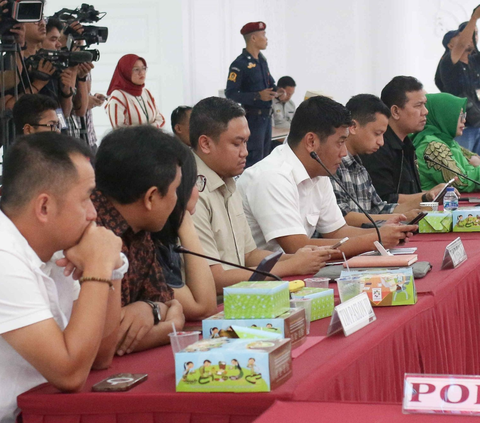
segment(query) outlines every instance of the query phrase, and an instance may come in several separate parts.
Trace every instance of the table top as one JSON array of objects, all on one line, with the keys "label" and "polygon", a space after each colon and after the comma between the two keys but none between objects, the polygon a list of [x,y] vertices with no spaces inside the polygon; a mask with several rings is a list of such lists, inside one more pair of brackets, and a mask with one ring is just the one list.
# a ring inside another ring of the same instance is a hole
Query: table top
[{"label": "table top", "polygon": [[[403,390],[402,380],[404,372],[427,373],[433,370],[462,374],[480,367],[479,358],[470,358],[467,354],[480,350],[480,320],[473,321],[469,337],[462,336],[457,325],[465,325],[480,296],[480,273],[477,268],[480,245],[477,234],[460,234],[469,259],[456,269],[440,271],[445,246],[459,235],[455,233],[443,234],[416,234],[409,245],[418,247],[419,260],[432,262],[433,270],[425,278],[416,280],[419,301],[413,306],[374,308],[378,320],[347,338],[340,333],[324,339],[293,360],[293,377],[271,393],[222,393],[218,394],[194,393],[176,393],[173,355],[169,346],[115,358],[110,370],[92,371],[81,393],[64,395],[49,385],[42,385],[20,396],[18,402],[24,413],[25,423],[37,421],[29,419],[29,415],[51,415],[95,413],[152,413],[164,417],[185,415],[222,416],[229,422],[231,416],[236,416],[236,421],[250,422],[262,413],[277,400],[290,401],[344,401],[355,397],[360,402],[370,400],[400,402]],[[91,393],[92,385],[113,374],[121,372],[148,373],[148,380],[130,391],[122,393]],[[311,323],[311,336],[325,336],[331,319],[327,318]],[[447,315],[460,300],[469,306],[458,311],[454,321],[447,320]]]}]

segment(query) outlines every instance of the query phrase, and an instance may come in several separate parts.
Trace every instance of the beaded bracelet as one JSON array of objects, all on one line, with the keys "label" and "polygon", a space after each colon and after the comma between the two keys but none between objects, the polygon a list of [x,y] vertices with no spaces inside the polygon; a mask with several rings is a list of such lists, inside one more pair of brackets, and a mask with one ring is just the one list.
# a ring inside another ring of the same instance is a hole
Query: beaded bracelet
[{"label": "beaded bracelet", "polygon": [[99,278],[95,277],[86,277],[82,276],[79,280],[80,285],[84,282],[96,282],[107,283],[112,291],[114,288],[112,281],[108,279]]}]

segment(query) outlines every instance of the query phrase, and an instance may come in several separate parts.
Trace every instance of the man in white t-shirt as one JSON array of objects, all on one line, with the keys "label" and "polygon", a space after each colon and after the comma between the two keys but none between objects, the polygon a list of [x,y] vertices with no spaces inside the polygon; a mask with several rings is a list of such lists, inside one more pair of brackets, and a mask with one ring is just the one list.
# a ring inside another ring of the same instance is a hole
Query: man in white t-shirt
[{"label": "man in white t-shirt", "polygon": [[[329,245],[344,237],[356,238],[344,244],[342,250],[348,255],[354,255],[374,248],[373,242],[378,239],[373,230],[356,228],[347,225],[339,208],[327,173],[321,165],[311,157],[312,152],[318,156],[331,173],[335,173],[343,158],[347,153],[345,143],[351,123],[350,113],[345,107],[327,97],[317,96],[304,101],[297,110],[293,118],[287,144],[278,147],[267,157],[244,172],[237,182],[238,191],[242,195],[244,210],[258,248],[267,248],[272,251],[282,249],[289,254],[308,244],[317,245]],[[385,225],[380,229],[384,246],[388,248],[398,244],[399,240],[407,238],[418,228],[414,225],[400,225],[396,223]],[[316,230],[322,235],[323,239],[310,239]]]},{"label": "man in white t-shirt", "polygon": [[295,92],[296,82],[289,76],[285,76],[278,79],[277,87],[285,89],[285,95],[272,99],[273,119],[273,126],[277,128],[289,128],[295,112],[296,107],[294,103],[291,99]]},{"label": "man in white t-shirt", "polygon": [[75,139],[52,132],[45,132],[21,137],[10,147],[4,163],[0,221],[0,343],[0,423],[13,423],[18,413],[16,397],[31,388],[47,381],[63,391],[76,391],[82,387],[92,367],[107,368],[115,351],[120,320],[120,281],[129,264],[120,254],[122,242],[111,231],[95,226],[96,213],[90,198],[95,182],[90,150]]}]

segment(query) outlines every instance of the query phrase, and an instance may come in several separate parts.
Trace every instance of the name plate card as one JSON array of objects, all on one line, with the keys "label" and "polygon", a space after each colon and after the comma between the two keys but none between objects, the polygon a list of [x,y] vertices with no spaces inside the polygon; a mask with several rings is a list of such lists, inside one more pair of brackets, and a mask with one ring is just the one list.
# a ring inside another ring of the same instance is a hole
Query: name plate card
[{"label": "name plate card", "polygon": [[460,237],[459,237],[447,245],[444,255],[441,269],[449,269],[457,267],[467,260],[467,255]]},{"label": "name plate card", "polygon": [[347,336],[354,333],[376,320],[376,317],[368,297],[366,293],[362,293],[346,301],[335,307],[329,327],[327,332],[327,336],[334,334],[343,329],[344,335]]},{"label": "name plate card", "polygon": [[435,375],[405,374],[403,409],[403,413],[471,415],[480,415],[480,376],[449,375]]}]

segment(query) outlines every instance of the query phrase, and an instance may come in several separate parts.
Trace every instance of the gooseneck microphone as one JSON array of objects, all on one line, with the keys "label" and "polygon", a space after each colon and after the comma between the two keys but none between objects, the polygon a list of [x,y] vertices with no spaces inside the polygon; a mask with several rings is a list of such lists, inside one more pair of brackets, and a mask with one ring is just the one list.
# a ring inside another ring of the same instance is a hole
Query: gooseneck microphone
[{"label": "gooseneck microphone", "polygon": [[451,172],[480,186],[480,182],[473,179],[464,174],[460,173],[438,161],[437,161],[432,158],[427,154],[424,154],[424,160],[435,164],[442,167]]},{"label": "gooseneck microphone", "polygon": [[231,266],[239,268],[254,273],[258,273],[272,278],[278,281],[284,281],[280,277],[269,272],[264,271],[256,269],[251,269],[245,266],[240,265],[230,262],[215,258],[191,251],[187,249],[182,246],[176,246],[172,248],[175,252],[180,253],[189,254],[203,258],[221,263]]},{"label": "gooseneck microphone", "polygon": [[319,163],[328,174],[341,188],[347,195],[357,206],[361,211],[373,225],[377,233],[379,243],[383,246],[379,229],[378,225],[376,223],[369,213],[364,210],[358,202],[348,191],[339,180],[337,177],[332,174],[329,170],[323,163],[316,152],[312,151],[310,155],[313,159]]}]

